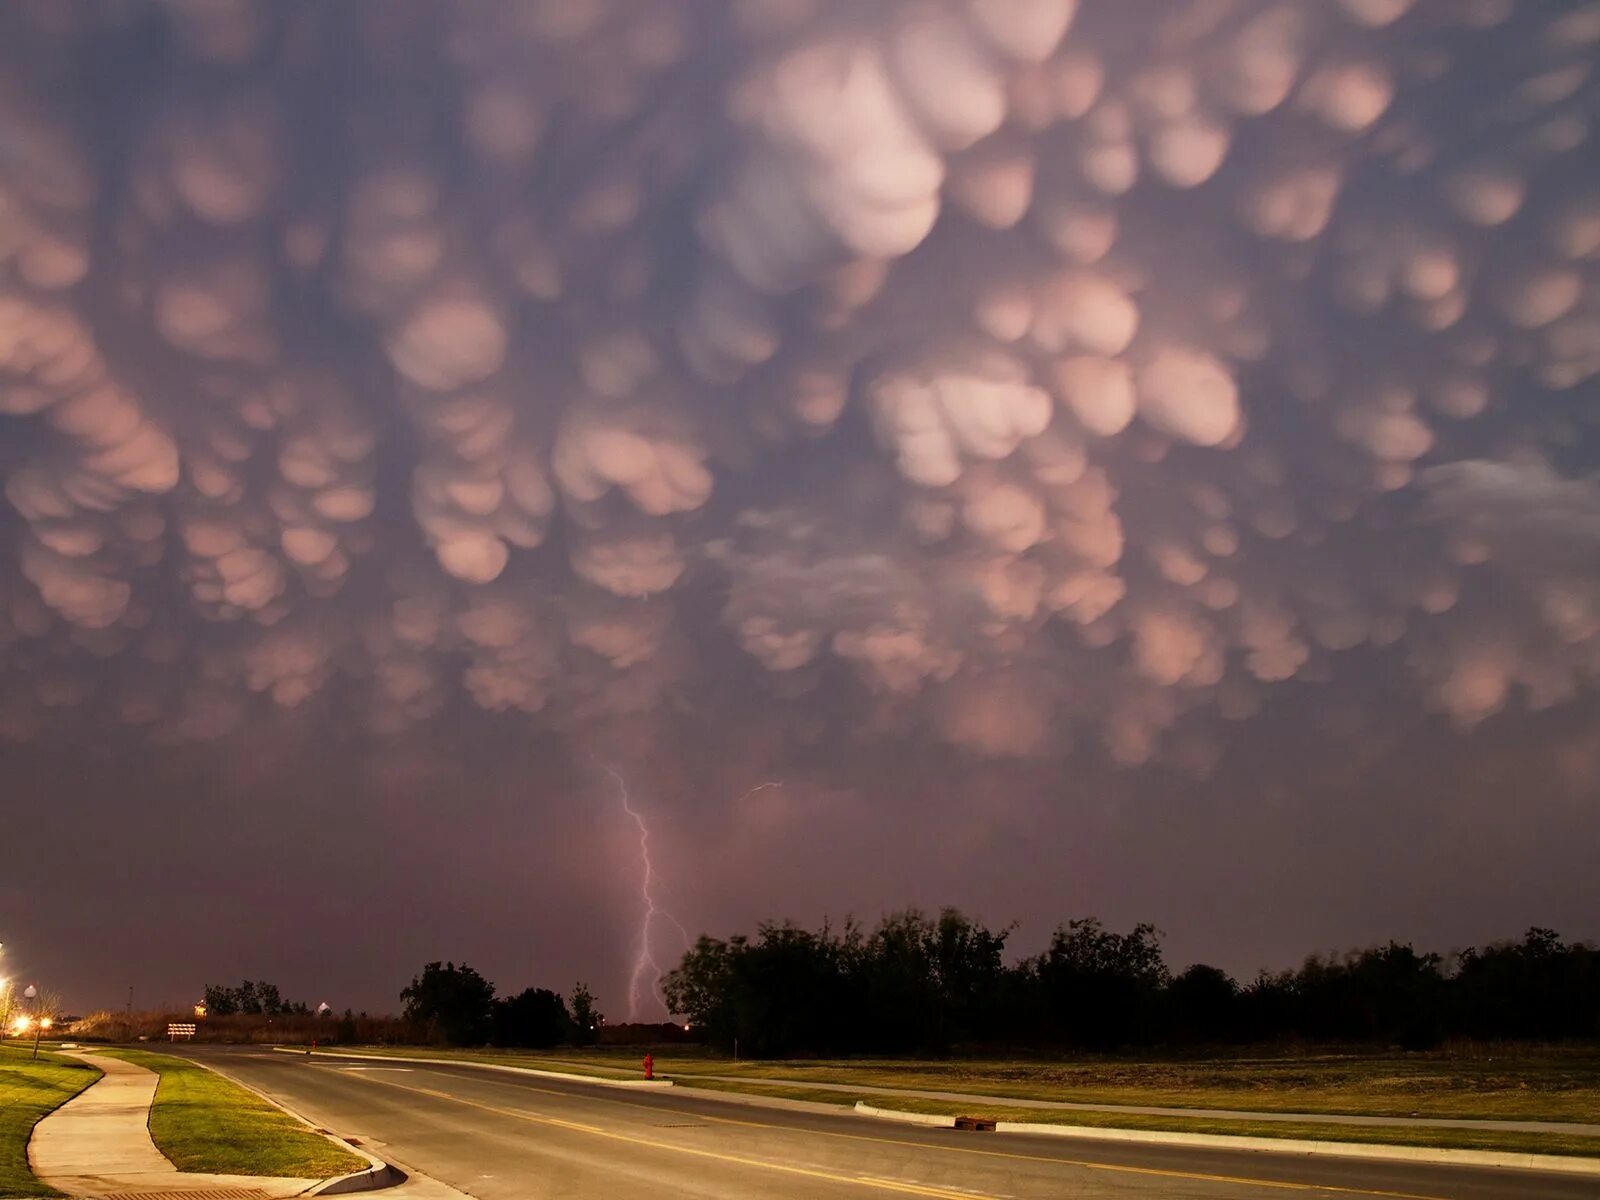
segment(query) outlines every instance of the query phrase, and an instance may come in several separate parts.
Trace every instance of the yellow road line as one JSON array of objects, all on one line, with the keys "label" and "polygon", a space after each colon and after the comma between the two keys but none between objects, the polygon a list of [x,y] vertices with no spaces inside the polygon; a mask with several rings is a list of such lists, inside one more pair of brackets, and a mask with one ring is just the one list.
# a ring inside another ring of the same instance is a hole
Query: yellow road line
[{"label": "yellow road line", "polygon": [[953,1191],[931,1186],[864,1176],[854,1176],[681,1145],[619,1132],[588,1124],[487,1104],[431,1089],[402,1084],[389,1080],[368,1079],[369,1081],[529,1122],[626,1143],[735,1165],[755,1168],[847,1185],[859,1186],[945,1200],[994,1200],[979,1193]]},{"label": "yellow road line", "polygon": [[[1085,1160],[953,1146],[824,1130],[803,1130],[809,1135],[995,1159],[1049,1164],[1112,1173],[1211,1183],[1245,1185],[1266,1189],[1381,1198],[1385,1200],[1444,1200],[1448,1198],[1404,1192],[1255,1178],[1108,1163]],[[984,1200],[973,1193],[949,1191],[861,1176],[840,1175],[669,1143],[472,1100],[452,1094],[361,1074],[355,1078],[515,1118],[649,1147],[737,1164],[840,1182],[958,1200]],[[770,1123],[696,1114],[698,1119],[714,1123],[783,1132],[790,1130]],[[572,1100],[573,1093],[485,1078],[479,1081]],[[606,1096],[575,1098],[661,1112],[658,1106]]]}]

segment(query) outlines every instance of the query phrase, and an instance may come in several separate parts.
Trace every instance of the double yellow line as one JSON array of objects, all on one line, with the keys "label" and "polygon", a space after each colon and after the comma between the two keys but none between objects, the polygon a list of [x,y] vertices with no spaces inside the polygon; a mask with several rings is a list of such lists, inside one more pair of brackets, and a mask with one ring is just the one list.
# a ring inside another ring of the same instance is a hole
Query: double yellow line
[{"label": "double yellow line", "polygon": [[[869,1175],[856,1175],[804,1167],[684,1145],[470,1099],[434,1089],[405,1084],[363,1073],[359,1077],[365,1081],[531,1123],[691,1157],[857,1187],[950,1200],[994,1200],[979,1193],[901,1181]],[[937,1152],[1077,1168],[1101,1172],[1219,1184],[1246,1185],[1262,1189],[1382,1198],[1386,1200],[1443,1200],[1447,1198],[1412,1193],[1262,1179],[989,1150],[823,1130],[805,1130],[810,1135]],[[781,1132],[785,1127],[762,1122],[696,1114],[697,1121]],[[571,1100],[573,1093],[485,1078],[481,1082]],[[661,1113],[656,1105],[599,1095],[576,1098]]]}]

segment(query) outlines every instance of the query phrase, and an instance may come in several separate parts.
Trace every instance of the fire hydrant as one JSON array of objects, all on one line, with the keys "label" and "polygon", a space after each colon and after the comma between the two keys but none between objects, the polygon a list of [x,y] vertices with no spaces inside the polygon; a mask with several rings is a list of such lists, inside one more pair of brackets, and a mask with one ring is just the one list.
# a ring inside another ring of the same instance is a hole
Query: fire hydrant
[{"label": "fire hydrant", "polygon": [[654,1080],[653,1070],[654,1064],[653,1055],[647,1053],[643,1061],[644,1076],[646,1080]]}]

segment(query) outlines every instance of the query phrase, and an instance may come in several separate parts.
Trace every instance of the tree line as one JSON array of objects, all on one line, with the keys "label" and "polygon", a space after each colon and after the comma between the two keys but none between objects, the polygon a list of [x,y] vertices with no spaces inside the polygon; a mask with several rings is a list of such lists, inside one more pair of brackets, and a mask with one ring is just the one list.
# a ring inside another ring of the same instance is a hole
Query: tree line
[{"label": "tree line", "polygon": [[246,980],[235,986],[209,984],[204,987],[203,997],[208,1016],[222,1017],[239,1015],[252,1016],[309,1016],[313,1010],[303,1001],[287,1001],[276,985],[263,981]]},{"label": "tree line", "polygon": [[595,1042],[604,1019],[587,985],[578,982],[567,999],[549,989],[529,987],[509,996],[497,996],[495,986],[467,963],[433,961],[400,992],[404,1017],[425,1041],[461,1045],[482,1045],[540,1048],[561,1044],[589,1045]]},{"label": "tree line", "polygon": [[666,1001],[714,1046],[758,1057],[817,1054],[944,1052],[954,1047],[1118,1049],[1124,1047],[1242,1043],[1277,1040],[1344,1041],[1427,1049],[1450,1037],[1543,1040],[1600,1037],[1600,950],[1535,927],[1521,939],[1445,956],[1396,943],[1341,955],[1311,956],[1296,971],[1264,972],[1242,984],[1217,967],[1196,963],[1174,975],[1163,958],[1160,932],[1146,923],[1118,933],[1092,918],[1069,921],[1054,932],[1044,953],[1007,962],[1004,947],[1015,926],[992,930],[953,908],[933,918],[914,910],[887,916],[871,931],[852,921],[814,931],[788,923],[763,923],[753,937],[700,938],[665,982]]}]

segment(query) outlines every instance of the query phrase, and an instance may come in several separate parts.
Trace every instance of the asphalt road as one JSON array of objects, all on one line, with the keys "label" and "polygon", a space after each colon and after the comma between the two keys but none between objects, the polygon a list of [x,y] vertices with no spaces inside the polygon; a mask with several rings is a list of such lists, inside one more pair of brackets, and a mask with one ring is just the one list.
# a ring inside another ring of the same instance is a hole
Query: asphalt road
[{"label": "asphalt road", "polygon": [[236,1077],[332,1131],[357,1138],[374,1153],[485,1200],[862,1200],[905,1195],[962,1200],[1099,1200],[1177,1200],[1385,1197],[1395,1200],[1568,1200],[1600,1198],[1599,1178],[1057,1139],[1039,1136],[930,1130],[858,1117],[730,1104],[687,1090],[629,1091],[445,1065],[394,1065],[239,1048],[193,1046],[180,1051]]}]

